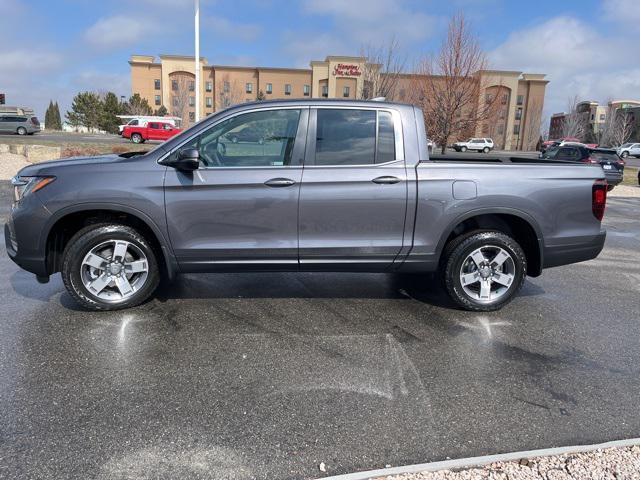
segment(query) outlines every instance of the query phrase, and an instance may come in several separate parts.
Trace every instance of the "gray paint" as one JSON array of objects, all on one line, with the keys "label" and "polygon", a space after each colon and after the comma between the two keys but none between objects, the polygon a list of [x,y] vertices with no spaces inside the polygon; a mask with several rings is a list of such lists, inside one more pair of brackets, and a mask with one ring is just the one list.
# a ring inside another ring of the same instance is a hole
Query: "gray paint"
[{"label": "gray paint", "polygon": [[[478,214],[497,213],[515,215],[525,220],[534,228],[546,267],[595,257],[603,247],[604,233],[591,211],[591,185],[604,174],[600,166],[558,164],[470,162],[429,162],[422,112],[413,106],[375,102],[300,100],[243,104],[211,116],[143,156],[126,159],[116,155],[51,162],[25,167],[19,175],[55,175],[58,180],[15,205],[6,233],[9,255],[24,268],[40,275],[50,274],[45,265],[47,235],[56,222],[71,212],[100,209],[122,211],[137,216],[152,229],[162,247],[167,263],[183,272],[233,270],[352,270],[381,271],[401,269],[427,271],[436,269],[446,239],[458,223]],[[211,125],[235,115],[252,110],[295,107],[304,109],[290,167],[201,168],[191,173],[180,172],[157,163]],[[312,165],[315,148],[315,110],[326,107],[380,109],[393,112],[397,128],[396,161],[378,165],[334,167]],[[290,186],[273,188],[264,183],[277,178],[294,181]],[[374,183],[382,177],[395,177],[397,183]]]}]

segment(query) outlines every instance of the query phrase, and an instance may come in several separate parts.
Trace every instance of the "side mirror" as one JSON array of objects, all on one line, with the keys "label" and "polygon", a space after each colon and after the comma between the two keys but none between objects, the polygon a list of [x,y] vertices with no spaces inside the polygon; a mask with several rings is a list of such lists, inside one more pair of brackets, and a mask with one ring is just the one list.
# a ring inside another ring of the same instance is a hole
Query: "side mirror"
[{"label": "side mirror", "polygon": [[186,148],[178,151],[175,157],[170,156],[161,163],[181,171],[193,171],[199,169],[199,150],[195,148]]}]

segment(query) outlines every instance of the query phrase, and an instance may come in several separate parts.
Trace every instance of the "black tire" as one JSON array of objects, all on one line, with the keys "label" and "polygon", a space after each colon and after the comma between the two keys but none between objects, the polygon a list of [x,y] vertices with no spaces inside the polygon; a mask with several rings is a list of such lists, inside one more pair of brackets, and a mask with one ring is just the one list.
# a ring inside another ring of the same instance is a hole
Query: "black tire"
[{"label": "black tire", "polygon": [[[61,272],[64,284],[68,292],[81,307],[89,310],[100,311],[117,310],[136,306],[148,299],[156,289],[160,281],[160,274],[157,259],[157,254],[145,237],[131,227],[119,224],[104,223],[87,226],[75,234],[68,243],[64,251]],[[140,289],[127,298],[119,302],[108,302],[96,296],[85,287],[81,278],[81,270],[83,259],[91,249],[108,240],[124,240],[133,244],[143,252],[146,257],[148,265],[148,276]]]},{"label": "black tire", "polygon": [[131,142],[133,143],[140,144],[144,141],[142,137],[139,133],[133,133],[131,136]]},{"label": "black tire", "polygon": [[490,152],[490,148],[488,147],[484,147],[483,151],[482,149],[483,153],[488,153]]},{"label": "black tire", "polygon": [[[526,277],[527,267],[526,257],[520,245],[511,237],[501,232],[495,231],[474,231],[453,240],[445,249],[442,273],[446,290],[453,301],[465,310],[476,311],[496,311],[511,301],[522,287]],[[464,289],[461,282],[460,275],[470,254],[480,247],[495,248],[500,248],[510,255],[513,265],[513,279],[505,292],[494,300],[482,301],[469,295]]]},{"label": "black tire", "polygon": [[467,151],[467,147],[466,146],[462,146],[460,149],[460,152],[464,152],[463,153]]},{"label": "black tire", "polygon": [[623,151],[620,156],[624,159],[625,158],[629,155],[628,151]]},{"label": "black tire", "polygon": [[27,135],[28,132],[27,131],[25,127],[18,127],[16,132],[17,134],[22,136]]}]

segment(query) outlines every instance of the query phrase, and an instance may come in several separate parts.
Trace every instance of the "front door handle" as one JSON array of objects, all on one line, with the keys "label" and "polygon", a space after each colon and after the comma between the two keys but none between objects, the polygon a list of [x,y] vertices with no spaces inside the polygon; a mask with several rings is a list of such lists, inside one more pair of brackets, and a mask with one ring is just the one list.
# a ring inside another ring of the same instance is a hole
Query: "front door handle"
[{"label": "front door handle", "polygon": [[399,178],[392,176],[382,176],[375,178],[371,181],[377,184],[393,184],[398,183],[401,181]]},{"label": "front door handle", "polygon": [[273,178],[263,183],[267,186],[276,188],[279,187],[286,187],[294,185],[296,182],[293,180],[286,178]]}]

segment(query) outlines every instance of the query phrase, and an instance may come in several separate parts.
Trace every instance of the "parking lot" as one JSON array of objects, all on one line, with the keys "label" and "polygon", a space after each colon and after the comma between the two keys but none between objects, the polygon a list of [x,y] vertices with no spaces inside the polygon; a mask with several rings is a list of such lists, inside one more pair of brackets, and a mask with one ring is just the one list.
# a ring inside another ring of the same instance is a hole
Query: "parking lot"
[{"label": "parking lot", "polygon": [[[48,285],[40,285],[0,252],[0,293],[3,300],[0,327],[0,478],[312,478],[361,470],[510,451],[600,442],[637,436],[640,426],[636,405],[640,391],[638,301],[640,293],[639,216],[640,199],[610,199],[604,223],[609,232],[605,249],[597,260],[545,271],[542,277],[528,280],[520,296],[500,312],[479,315],[452,309],[435,281],[419,276],[368,274],[249,274],[188,275],[163,288],[155,299],[137,308],[115,313],[90,313],[78,310],[56,274]],[[2,182],[0,204],[2,221],[8,212],[10,188]]]}]

